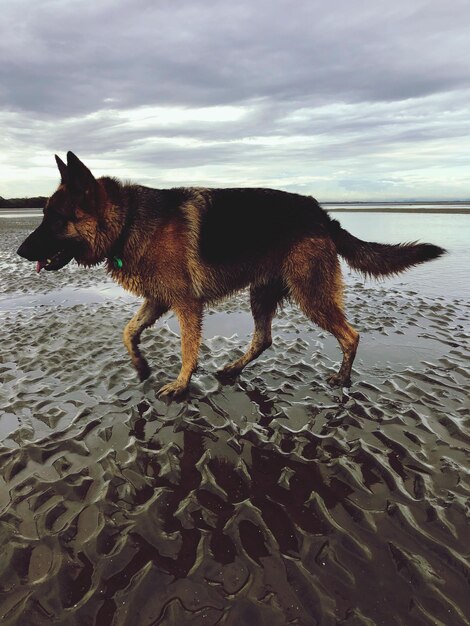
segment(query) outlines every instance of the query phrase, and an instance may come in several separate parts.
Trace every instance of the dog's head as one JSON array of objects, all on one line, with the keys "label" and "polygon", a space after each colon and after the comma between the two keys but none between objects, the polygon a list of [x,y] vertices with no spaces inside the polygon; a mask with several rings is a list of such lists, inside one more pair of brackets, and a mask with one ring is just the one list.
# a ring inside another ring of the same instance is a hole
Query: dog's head
[{"label": "dog's head", "polygon": [[103,188],[88,169],[72,152],[67,152],[67,165],[57,156],[55,157],[61,177],[61,182],[58,188],[45,204],[43,220],[36,230],[31,233],[16,252],[28,260],[37,262],[37,270],[55,271],[61,269],[74,258],[80,264],[93,265],[103,260],[105,256],[99,234],[100,207],[103,203]]}]

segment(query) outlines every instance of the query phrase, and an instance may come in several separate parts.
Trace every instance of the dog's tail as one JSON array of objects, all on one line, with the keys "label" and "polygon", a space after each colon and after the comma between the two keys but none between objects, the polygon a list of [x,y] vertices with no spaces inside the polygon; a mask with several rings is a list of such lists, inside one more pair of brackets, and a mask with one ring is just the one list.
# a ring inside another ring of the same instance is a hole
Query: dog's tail
[{"label": "dog's tail", "polygon": [[420,263],[437,258],[447,251],[435,245],[426,243],[403,243],[394,245],[371,242],[366,242],[357,238],[341,227],[340,223],[336,220],[330,220],[329,231],[339,253],[353,269],[360,271],[364,274],[377,277],[396,274]]}]

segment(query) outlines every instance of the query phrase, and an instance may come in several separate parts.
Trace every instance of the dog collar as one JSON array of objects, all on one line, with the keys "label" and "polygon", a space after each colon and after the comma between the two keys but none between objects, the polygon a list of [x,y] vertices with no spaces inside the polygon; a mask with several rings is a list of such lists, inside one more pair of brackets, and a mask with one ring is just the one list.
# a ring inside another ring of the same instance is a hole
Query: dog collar
[{"label": "dog collar", "polygon": [[[121,210],[125,211],[124,218],[124,222],[121,231],[117,240],[108,253],[108,261],[113,265],[115,269],[122,269],[124,264],[121,255],[124,251],[124,248],[128,237],[132,228],[135,217],[134,210],[130,207],[134,207],[135,203],[134,201],[136,193],[132,187],[128,189],[124,188],[121,204]],[[124,210],[126,206],[128,210]]]}]

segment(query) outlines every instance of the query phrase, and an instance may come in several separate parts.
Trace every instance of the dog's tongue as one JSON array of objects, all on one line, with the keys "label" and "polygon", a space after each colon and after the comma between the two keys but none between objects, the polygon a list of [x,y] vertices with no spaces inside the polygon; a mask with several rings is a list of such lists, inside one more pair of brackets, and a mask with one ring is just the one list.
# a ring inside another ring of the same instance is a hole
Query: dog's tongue
[{"label": "dog's tongue", "polygon": [[37,263],[36,268],[36,272],[39,273],[43,267],[45,267],[47,264],[47,260],[38,260]]}]

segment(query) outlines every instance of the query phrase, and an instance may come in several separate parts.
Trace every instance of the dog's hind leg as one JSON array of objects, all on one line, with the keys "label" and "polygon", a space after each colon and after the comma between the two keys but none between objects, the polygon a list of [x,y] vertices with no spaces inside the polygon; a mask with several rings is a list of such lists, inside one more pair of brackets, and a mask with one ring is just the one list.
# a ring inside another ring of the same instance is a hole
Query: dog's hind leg
[{"label": "dog's hind leg", "polygon": [[238,375],[246,365],[257,358],[261,353],[272,345],[271,329],[271,325],[277,306],[287,294],[287,290],[280,280],[264,285],[252,285],[250,291],[250,301],[255,327],[253,338],[247,351],[236,361],[227,365],[218,372],[221,377],[232,377]]},{"label": "dog's hind leg", "polygon": [[286,267],[286,278],[292,298],[297,302],[304,313],[320,327],[332,333],[340,344],[343,354],[342,364],[338,372],[329,377],[328,382],[333,385],[349,386],[352,367],[359,341],[359,333],[348,324],[342,308],[342,295],[343,287],[340,266],[334,249],[330,241],[318,240],[307,240],[297,245],[290,255]]},{"label": "dog's hind leg", "polygon": [[178,378],[174,381],[162,387],[156,395],[160,396],[176,397],[187,391],[191,377],[197,366],[198,356],[201,339],[201,334],[203,305],[201,301],[197,300],[188,300],[188,301],[172,307],[178,318],[181,332],[182,366]]},{"label": "dog's hind leg", "polygon": [[123,335],[124,343],[130,355],[133,364],[141,381],[146,379],[150,374],[150,369],[146,360],[142,355],[139,348],[139,343],[143,330],[153,325],[156,320],[168,310],[166,306],[157,301],[146,299],[137,312],[125,327]]}]

